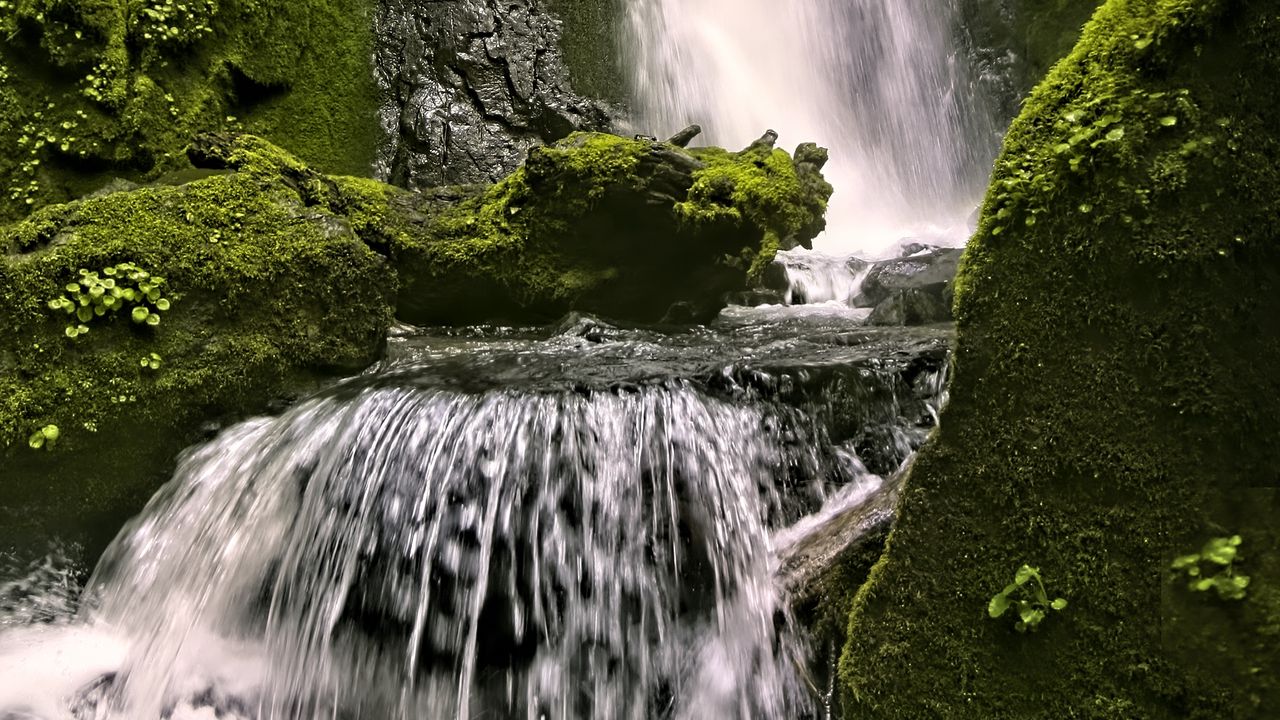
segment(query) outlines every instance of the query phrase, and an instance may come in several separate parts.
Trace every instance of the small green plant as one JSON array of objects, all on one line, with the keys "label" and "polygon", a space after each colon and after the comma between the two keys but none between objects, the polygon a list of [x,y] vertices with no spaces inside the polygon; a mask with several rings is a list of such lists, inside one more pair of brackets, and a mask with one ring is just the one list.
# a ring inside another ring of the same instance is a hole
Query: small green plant
[{"label": "small green plant", "polygon": [[49,424],[33,433],[29,438],[28,442],[30,447],[37,450],[43,448],[51,450],[60,436],[60,429],[55,425]]},{"label": "small green plant", "polygon": [[988,613],[991,618],[999,618],[1012,608],[1016,610],[1019,618],[1015,626],[1018,633],[1033,630],[1047,617],[1049,610],[1061,611],[1067,607],[1067,601],[1061,597],[1050,601],[1046,592],[1039,570],[1028,565],[1023,565],[1016,572],[1014,582],[1008,585],[991,599],[988,606]]},{"label": "small green plant", "polygon": [[[1189,579],[1188,588],[1194,591],[1203,592],[1214,589],[1222,600],[1242,600],[1245,596],[1250,580],[1248,576],[1236,573],[1234,567],[1235,562],[1242,559],[1237,551],[1243,540],[1240,535],[1228,537],[1211,538],[1199,553],[1184,555],[1175,558],[1171,566],[1173,570],[1183,572]],[[1208,575],[1216,569],[1216,574]]]},{"label": "small green plant", "polygon": [[162,359],[160,355],[154,352],[141,358],[140,361],[140,367],[154,371],[159,369],[162,364]]},{"label": "small green plant", "polygon": [[73,318],[64,331],[67,337],[74,338],[89,332],[88,322],[129,308],[132,322],[154,326],[161,323],[161,313],[170,309],[171,301],[163,296],[166,281],[163,277],[155,276],[131,263],[121,263],[96,272],[80,268],[78,280],[65,286],[65,294],[48,302],[49,309],[62,311]]}]

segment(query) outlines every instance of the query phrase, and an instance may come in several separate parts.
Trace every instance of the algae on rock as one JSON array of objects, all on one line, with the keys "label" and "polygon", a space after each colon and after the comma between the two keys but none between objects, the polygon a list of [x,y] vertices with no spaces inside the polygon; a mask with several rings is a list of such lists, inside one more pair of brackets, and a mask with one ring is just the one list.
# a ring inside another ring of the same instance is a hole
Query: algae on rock
[{"label": "algae on rock", "polygon": [[[954,290],[958,333],[950,395],[939,429],[912,466],[887,551],[854,601],[840,672],[846,718],[1267,718],[1280,705],[1279,540],[1276,520],[1280,417],[1280,274],[1280,6],[1237,0],[1110,0],[1095,14],[1078,46],[1041,82],[1008,134],[975,237],[967,249]],[[1171,559],[1223,532],[1243,536],[1253,580],[1247,598],[1228,604],[1182,593],[1169,568]],[[1008,568],[1030,562],[1050,574],[1070,606],[1032,637],[984,619],[986,602],[1004,583]]]},{"label": "algae on rock", "polygon": [[119,0],[5,0],[0,9],[0,146],[7,151],[0,155],[0,220],[15,219],[38,207],[80,196],[118,177],[150,181],[166,173],[188,170],[182,149],[195,132],[225,128],[246,130],[288,143],[301,158],[329,172],[366,173],[373,162],[378,131],[372,58],[372,0]]}]

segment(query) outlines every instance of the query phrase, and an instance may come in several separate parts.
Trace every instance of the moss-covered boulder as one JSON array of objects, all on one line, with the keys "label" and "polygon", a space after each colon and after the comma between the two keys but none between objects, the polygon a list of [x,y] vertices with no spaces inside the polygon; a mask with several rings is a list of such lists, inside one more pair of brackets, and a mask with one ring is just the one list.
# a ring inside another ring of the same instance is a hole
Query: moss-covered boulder
[{"label": "moss-covered boulder", "polygon": [[300,157],[329,172],[366,173],[372,163],[379,134],[372,57],[374,0],[0,0],[0,190],[0,220],[15,219],[40,206],[79,196],[118,176],[144,181],[188,167],[182,150],[195,132],[221,128],[247,130],[289,145]]},{"label": "moss-covered boulder", "polygon": [[[285,174],[264,170],[213,175],[178,187],[150,187],[42,209],[23,222],[0,229],[0,425],[0,489],[7,507],[32,512],[29,502],[49,503],[73,525],[91,523],[85,515],[137,506],[167,473],[177,452],[196,438],[204,424],[232,415],[263,411],[270,399],[337,372],[353,372],[375,360],[391,318],[397,281],[387,262],[356,235],[348,221],[324,208],[309,206],[310,196]],[[40,430],[56,427],[56,441]]]},{"label": "moss-covered boulder", "polygon": [[444,188],[416,195],[372,182],[342,181],[345,195],[363,198],[362,211],[385,244],[402,281],[397,313],[406,321],[423,324],[550,321],[573,309],[634,321],[697,320],[713,317],[725,304],[725,295],[749,288],[781,249],[806,245],[825,227],[823,217],[831,189],[820,173],[827,151],[803,144],[794,156],[773,147],[771,134],[737,154],[717,148],[683,149],[668,143],[628,139],[602,133],[578,133],[554,145],[532,149],[523,167],[488,189]]},{"label": "moss-covered boulder", "polygon": [[[1097,12],[1076,49],[1038,87],[1008,135],[977,231],[962,262],[956,285],[957,343],[950,400],[939,429],[911,469],[888,549],[854,602],[840,672],[847,718],[1270,718],[1280,706],[1280,444],[1280,266],[1280,5],[1242,0],[1110,0]],[[1069,602],[1025,634],[1015,631],[1015,617],[988,618],[988,605],[1025,563],[1039,568],[1049,595]],[[1251,580],[1239,600],[1190,587],[1188,572],[1171,567],[1179,556],[1196,553],[1212,539],[1241,536],[1240,557],[1229,565],[1203,563],[1199,579],[1245,575]]]}]

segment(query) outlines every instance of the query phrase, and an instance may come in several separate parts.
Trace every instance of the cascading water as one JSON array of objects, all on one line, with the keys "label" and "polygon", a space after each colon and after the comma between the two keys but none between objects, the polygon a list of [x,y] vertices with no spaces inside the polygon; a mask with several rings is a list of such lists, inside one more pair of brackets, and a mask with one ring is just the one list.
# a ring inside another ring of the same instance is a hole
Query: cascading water
[{"label": "cascading water", "polygon": [[705,396],[684,384],[619,391],[533,393],[497,390],[472,395],[408,384],[349,390],[302,405],[279,419],[248,421],[187,456],[175,478],[106,553],[90,583],[79,625],[61,631],[104,649],[50,678],[27,644],[65,653],[69,641],[57,628],[26,644],[21,657],[0,644],[0,672],[14,693],[45,687],[45,704],[29,706],[43,718],[796,718],[806,707],[797,674],[802,653],[774,586],[769,524],[782,511],[776,483],[807,461],[821,464],[812,445],[786,446],[782,420],[758,406],[735,406]]},{"label": "cascading water", "polygon": [[778,131],[784,143],[815,141],[832,150],[825,173],[836,189],[828,215],[828,232],[816,242],[818,249],[835,254],[859,253],[864,258],[889,256],[905,237],[956,245],[967,237],[967,219],[977,203],[997,147],[997,129],[965,60],[955,49],[955,11],[947,0],[630,0],[628,23],[634,57],[631,63],[640,126],[655,134],[671,133],[691,123],[701,123],[711,144],[742,148],[769,127]]}]

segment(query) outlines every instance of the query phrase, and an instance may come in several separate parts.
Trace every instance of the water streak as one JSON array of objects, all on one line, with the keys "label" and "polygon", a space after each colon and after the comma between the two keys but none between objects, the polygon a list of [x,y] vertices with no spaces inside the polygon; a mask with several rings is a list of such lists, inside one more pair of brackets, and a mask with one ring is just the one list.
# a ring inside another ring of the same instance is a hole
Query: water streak
[{"label": "water streak", "polygon": [[[39,649],[13,635],[0,636],[0,658],[50,657],[74,640],[100,649],[79,651],[56,692],[66,700],[58,717],[103,720],[218,717],[255,719],[382,718],[793,718],[809,709],[797,672],[803,653],[774,584],[769,525],[781,506],[776,479],[795,472],[791,436],[763,406],[733,406],[679,384],[626,391],[467,394],[401,385],[372,387],[309,401],[281,418],[244,422],[186,457],[175,478],[124,531],[96,569],[78,625],[47,629]],[[50,697],[28,703],[48,713]]]},{"label": "water streak", "polygon": [[655,134],[671,133],[693,122],[703,124],[709,143],[742,148],[769,127],[778,131],[784,144],[815,141],[832,149],[827,174],[837,191],[828,214],[828,231],[815,246],[834,255],[855,252],[866,258],[886,257],[905,236],[956,245],[967,235],[967,218],[977,203],[997,147],[997,127],[965,58],[956,49],[955,10],[948,0],[630,0],[628,22],[639,123]]}]

